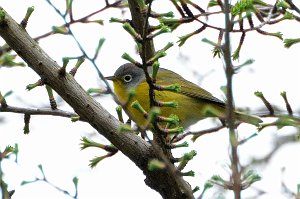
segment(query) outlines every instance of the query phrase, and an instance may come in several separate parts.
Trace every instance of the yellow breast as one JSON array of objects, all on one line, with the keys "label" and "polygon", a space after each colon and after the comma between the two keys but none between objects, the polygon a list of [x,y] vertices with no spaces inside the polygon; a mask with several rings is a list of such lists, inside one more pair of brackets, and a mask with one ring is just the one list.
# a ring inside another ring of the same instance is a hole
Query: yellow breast
[{"label": "yellow breast", "polygon": [[[161,116],[168,117],[172,114],[177,115],[180,121],[179,125],[186,128],[200,120],[204,118],[206,113],[203,112],[210,106],[207,102],[198,100],[183,94],[167,91],[155,91],[156,100],[164,102],[175,101],[179,104],[176,108],[168,107],[160,107]],[[136,123],[140,126],[144,126],[147,120],[141,112],[131,106],[131,103],[136,100],[140,103],[143,108],[148,112],[150,111],[149,88],[148,84],[146,82],[142,82],[135,88],[136,94],[129,102],[126,108],[131,118]],[[115,93],[119,99],[122,103],[126,103],[128,100],[128,94],[122,86],[121,83],[114,82],[114,87]]]}]

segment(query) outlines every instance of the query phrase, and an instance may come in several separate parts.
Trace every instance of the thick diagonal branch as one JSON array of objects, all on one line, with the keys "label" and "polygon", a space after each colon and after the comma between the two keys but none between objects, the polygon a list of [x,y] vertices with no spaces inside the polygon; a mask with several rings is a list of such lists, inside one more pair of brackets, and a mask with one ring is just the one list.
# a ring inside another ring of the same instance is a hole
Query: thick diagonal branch
[{"label": "thick diagonal branch", "polygon": [[60,66],[48,56],[20,25],[15,22],[1,7],[0,9],[0,35],[7,43],[28,65],[31,68],[52,88],[72,107],[77,114],[91,125],[101,134],[105,137],[116,147],[136,164],[143,171],[146,176],[146,181],[151,182],[153,188],[161,194],[165,198],[191,198],[188,186],[183,180],[178,182],[172,172],[165,170],[150,172],[147,167],[149,159],[157,158],[150,144],[136,135],[131,133],[118,133],[117,130],[120,122],[110,114],[96,101],[90,96],[86,92],[76,81],[71,75],[67,74],[63,78],[59,73]]}]

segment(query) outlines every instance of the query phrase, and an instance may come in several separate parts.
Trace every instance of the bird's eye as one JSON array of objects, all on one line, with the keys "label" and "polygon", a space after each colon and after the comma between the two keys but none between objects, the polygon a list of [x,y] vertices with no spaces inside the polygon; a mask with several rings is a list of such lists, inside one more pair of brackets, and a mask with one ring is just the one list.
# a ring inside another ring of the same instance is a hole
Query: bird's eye
[{"label": "bird's eye", "polygon": [[132,76],[130,75],[125,75],[123,78],[125,82],[130,82],[132,80]]}]

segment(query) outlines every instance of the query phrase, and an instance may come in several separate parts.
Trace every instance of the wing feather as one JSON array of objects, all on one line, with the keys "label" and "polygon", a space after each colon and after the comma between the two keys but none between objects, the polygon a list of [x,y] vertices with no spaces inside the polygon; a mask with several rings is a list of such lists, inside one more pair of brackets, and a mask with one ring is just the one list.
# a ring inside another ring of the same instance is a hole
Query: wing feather
[{"label": "wing feather", "polygon": [[[157,77],[157,84],[162,85],[166,85],[166,82],[168,85],[177,83],[181,85],[181,89],[180,93],[184,95],[189,96],[198,100],[203,100],[217,104],[221,106],[225,106],[225,103],[221,100],[215,97],[209,92],[195,84],[185,79],[181,76],[178,74],[166,69],[160,68]],[[170,73],[173,73],[172,77],[170,77]]]}]

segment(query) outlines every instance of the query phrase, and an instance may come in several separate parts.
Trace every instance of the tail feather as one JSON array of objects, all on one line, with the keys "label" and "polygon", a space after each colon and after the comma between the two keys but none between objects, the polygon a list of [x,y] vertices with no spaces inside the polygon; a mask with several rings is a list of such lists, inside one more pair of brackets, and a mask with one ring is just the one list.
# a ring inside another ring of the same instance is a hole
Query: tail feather
[{"label": "tail feather", "polygon": [[257,126],[259,126],[263,121],[257,116],[252,115],[248,115],[248,114],[236,111],[235,114],[236,112],[236,116],[237,120],[250,124]]},{"label": "tail feather", "polygon": [[[257,126],[260,126],[260,123],[264,122],[257,116],[247,114],[242,112],[236,111],[235,112],[236,120],[239,121]],[[222,120],[226,120],[226,117],[224,107],[214,106],[206,106],[204,112],[207,117],[218,117]]]}]

